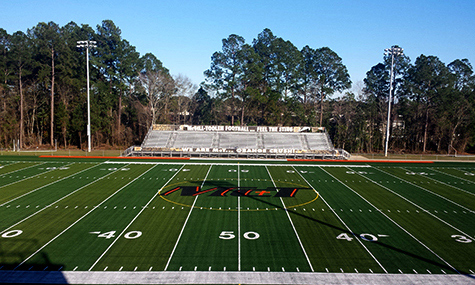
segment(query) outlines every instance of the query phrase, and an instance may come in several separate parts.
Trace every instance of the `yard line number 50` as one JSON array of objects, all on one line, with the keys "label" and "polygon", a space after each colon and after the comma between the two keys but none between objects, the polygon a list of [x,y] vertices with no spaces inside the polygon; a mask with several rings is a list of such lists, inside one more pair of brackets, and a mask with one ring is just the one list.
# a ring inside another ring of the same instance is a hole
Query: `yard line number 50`
[{"label": "yard line number 50", "polygon": [[[219,236],[220,239],[227,240],[234,239],[236,236],[233,231],[222,231],[220,235]],[[249,231],[250,232],[245,232],[243,235],[244,238],[250,240],[255,240],[259,238],[260,236],[257,232]]]}]

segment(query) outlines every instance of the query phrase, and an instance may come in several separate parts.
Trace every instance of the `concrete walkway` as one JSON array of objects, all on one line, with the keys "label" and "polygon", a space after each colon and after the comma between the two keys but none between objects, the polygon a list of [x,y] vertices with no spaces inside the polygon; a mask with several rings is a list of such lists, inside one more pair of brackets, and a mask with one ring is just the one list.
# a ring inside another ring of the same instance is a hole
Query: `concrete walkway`
[{"label": "concrete walkway", "polygon": [[274,272],[96,272],[46,271],[42,272],[26,271],[0,271],[0,283],[25,283],[74,284],[452,284],[475,284],[475,276],[422,274],[368,274],[346,273],[296,273]]}]

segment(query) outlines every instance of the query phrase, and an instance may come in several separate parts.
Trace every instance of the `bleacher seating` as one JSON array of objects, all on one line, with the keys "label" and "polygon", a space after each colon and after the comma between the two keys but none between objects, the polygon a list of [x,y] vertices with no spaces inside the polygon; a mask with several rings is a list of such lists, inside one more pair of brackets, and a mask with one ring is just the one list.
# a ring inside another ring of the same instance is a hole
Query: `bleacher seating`
[{"label": "bleacher seating", "polygon": [[324,128],[314,127],[260,127],[200,126],[178,125],[152,125],[149,131],[140,147],[131,147],[123,153],[127,156],[151,156],[174,157],[211,157],[248,158],[272,158],[281,159],[285,158],[306,159],[348,159],[351,154],[341,149],[335,149]]},{"label": "bleacher seating", "polygon": [[[249,148],[283,149],[304,150],[309,150],[313,151],[322,150],[328,151],[334,148],[325,133],[269,133],[247,132],[210,132],[188,131],[163,131],[151,130],[147,137],[143,142],[142,147],[147,148],[206,148],[240,149]],[[259,146],[259,136],[261,136],[263,146]]]},{"label": "bleacher seating", "polygon": [[298,150],[306,149],[302,145],[298,133],[263,133],[263,143],[265,148],[270,148],[291,149],[300,149]]},{"label": "bleacher seating", "polygon": [[199,148],[211,148],[214,136],[214,132],[205,132],[183,131],[177,131],[175,140],[174,144],[169,147],[174,148],[182,148],[186,147]]},{"label": "bleacher seating", "polygon": [[147,137],[142,144],[142,147],[144,147],[163,148],[167,146],[167,143],[173,133],[172,131],[150,131]]},{"label": "bleacher seating", "polygon": [[258,148],[258,141],[256,133],[239,133],[223,132],[219,133],[219,140],[218,147],[221,148],[233,149],[242,148]]},{"label": "bleacher seating", "polygon": [[311,150],[329,150],[333,149],[333,147],[329,141],[328,142],[327,135],[324,133],[307,133],[309,134],[305,134],[305,136],[308,142],[308,148]]}]

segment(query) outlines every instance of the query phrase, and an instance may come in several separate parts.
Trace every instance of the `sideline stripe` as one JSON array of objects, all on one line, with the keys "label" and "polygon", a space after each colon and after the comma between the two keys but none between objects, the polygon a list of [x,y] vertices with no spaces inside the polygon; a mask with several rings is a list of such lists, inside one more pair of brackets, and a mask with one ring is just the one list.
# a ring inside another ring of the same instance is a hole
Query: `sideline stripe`
[{"label": "sideline stripe", "polygon": [[[203,165],[207,166],[211,165],[218,166],[234,166],[238,164],[242,166],[282,166],[286,167],[291,166],[319,167],[350,167],[348,166],[359,168],[370,168],[373,166],[366,164],[359,165],[337,164],[284,164],[278,163],[280,164],[266,163],[242,163],[238,162],[232,163],[208,163],[204,162],[200,163],[196,162],[197,163],[191,162],[160,162],[138,161],[127,162],[127,163],[134,164],[154,164],[177,165]],[[116,161],[110,161],[111,160],[103,162],[112,164],[120,162]]]},{"label": "sideline stripe", "polygon": [[[313,266],[312,265],[306,252],[304,247],[302,243],[295,227],[283,200],[281,196],[280,198],[281,202],[284,208],[288,218],[290,222],[295,234],[297,238],[301,248],[306,258],[312,272],[314,272]],[[267,167],[267,166],[265,167],[270,178],[275,188],[277,188],[273,178],[272,177]],[[310,186],[308,183],[307,184]]]},{"label": "sideline stripe", "polygon": [[[171,253],[166,265],[164,269],[164,271],[167,271],[169,264],[173,256],[179,242],[186,226],[190,216],[194,208],[194,206],[199,196],[196,196],[188,214],[188,215],[182,228],[176,242],[174,247]],[[201,186],[202,188],[208,176],[213,165],[211,164],[205,177]],[[183,164],[182,169],[185,165],[187,164]],[[170,182],[169,180],[167,183],[167,185],[169,181]],[[178,170],[177,174],[179,172]]]}]

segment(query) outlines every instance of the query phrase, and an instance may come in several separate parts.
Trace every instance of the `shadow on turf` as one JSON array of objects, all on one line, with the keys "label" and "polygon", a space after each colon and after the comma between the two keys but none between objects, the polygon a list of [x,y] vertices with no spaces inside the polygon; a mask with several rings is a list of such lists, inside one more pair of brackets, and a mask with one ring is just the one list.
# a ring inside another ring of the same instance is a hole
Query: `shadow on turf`
[{"label": "shadow on turf", "polygon": [[[372,241],[375,243],[390,250],[392,250],[420,260],[426,262],[444,269],[451,272],[464,275],[475,280],[475,276],[470,275],[470,273],[455,270],[451,267],[445,264],[436,262],[409,252],[403,249],[397,248],[393,246],[383,243],[379,241]],[[351,232],[347,230],[314,218],[310,217],[298,212],[285,209],[284,207],[273,203],[269,201],[264,200],[254,196],[250,197],[251,196],[246,196],[242,198],[254,199],[255,200],[269,205],[276,208],[286,211],[292,215],[298,216],[307,219],[325,226],[330,227],[351,235],[359,236],[359,234]]]},{"label": "shadow on turf", "polygon": [[[56,264],[51,261],[46,253],[42,252],[36,255],[35,256],[35,262],[26,262],[20,266],[19,264],[25,260],[34,252],[41,247],[37,239],[33,239],[11,238],[13,239],[2,238],[0,241],[0,283],[35,283],[66,284],[68,283],[61,270],[64,266],[60,264]],[[16,247],[19,250],[11,250]]]}]

